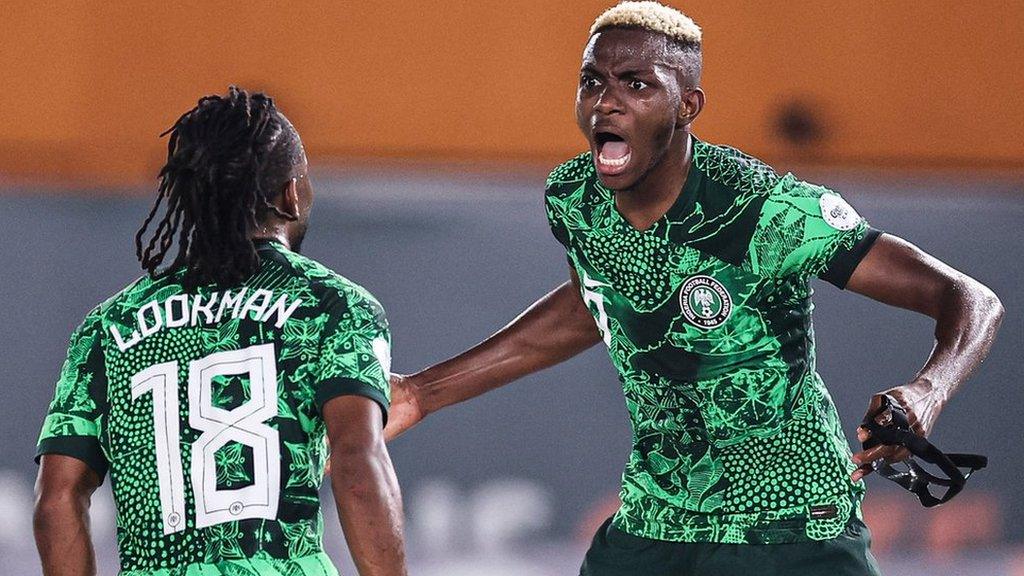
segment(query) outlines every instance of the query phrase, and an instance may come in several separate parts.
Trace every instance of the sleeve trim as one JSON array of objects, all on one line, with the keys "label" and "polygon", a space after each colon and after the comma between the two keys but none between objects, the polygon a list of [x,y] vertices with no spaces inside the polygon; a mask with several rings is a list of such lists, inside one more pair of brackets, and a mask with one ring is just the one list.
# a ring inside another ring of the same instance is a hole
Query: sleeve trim
[{"label": "sleeve trim", "polygon": [[97,473],[101,480],[105,477],[109,466],[107,460],[103,454],[98,439],[91,436],[54,436],[40,440],[34,460],[38,465],[42,456],[46,454],[57,454],[71,457],[81,460]]},{"label": "sleeve trim", "polygon": [[348,378],[334,378],[319,382],[314,400],[318,413],[322,410],[323,405],[329,400],[339,396],[352,395],[364,396],[376,402],[382,410],[383,423],[386,425],[388,417],[389,402],[385,394],[380,389],[362,381]]},{"label": "sleeve trim", "polygon": [[869,251],[877,239],[881,236],[882,232],[869,226],[864,235],[853,247],[836,255],[825,271],[819,277],[841,289],[845,289],[846,285],[856,268]]}]

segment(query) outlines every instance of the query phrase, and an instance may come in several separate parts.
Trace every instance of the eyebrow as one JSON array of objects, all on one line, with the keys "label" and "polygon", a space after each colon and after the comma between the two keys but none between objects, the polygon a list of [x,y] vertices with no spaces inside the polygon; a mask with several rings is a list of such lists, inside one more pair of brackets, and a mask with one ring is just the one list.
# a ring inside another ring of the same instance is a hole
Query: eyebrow
[{"label": "eyebrow", "polygon": [[[611,76],[617,78],[648,77],[657,77],[656,71],[650,68],[627,68],[620,70],[611,70]],[[596,67],[590,64],[581,67],[580,73],[596,76],[603,78],[607,75],[602,72]]]},{"label": "eyebrow", "polygon": [[619,69],[613,68],[606,73],[599,68],[593,58],[584,58],[580,71],[580,75],[590,75],[604,79],[609,75],[613,78],[633,78],[642,77],[647,81],[651,79],[658,79],[658,69],[663,68],[676,69],[674,66],[660,59],[654,61],[641,63],[635,62],[628,62],[622,63],[623,68]]},{"label": "eyebrow", "polygon": [[616,76],[629,76],[648,75],[655,74],[654,70],[650,68],[628,68],[616,71]]}]

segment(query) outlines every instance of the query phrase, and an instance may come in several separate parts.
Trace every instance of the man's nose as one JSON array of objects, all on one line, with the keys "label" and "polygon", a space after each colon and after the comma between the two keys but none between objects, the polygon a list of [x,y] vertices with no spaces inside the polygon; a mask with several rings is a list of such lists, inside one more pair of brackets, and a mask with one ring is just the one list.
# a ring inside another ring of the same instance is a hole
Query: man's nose
[{"label": "man's nose", "polygon": [[606,86],[599,95],[594,107],[596,111],[603,115],[607,115],[622,112],[622,104],[617,91],[612,86]]}]

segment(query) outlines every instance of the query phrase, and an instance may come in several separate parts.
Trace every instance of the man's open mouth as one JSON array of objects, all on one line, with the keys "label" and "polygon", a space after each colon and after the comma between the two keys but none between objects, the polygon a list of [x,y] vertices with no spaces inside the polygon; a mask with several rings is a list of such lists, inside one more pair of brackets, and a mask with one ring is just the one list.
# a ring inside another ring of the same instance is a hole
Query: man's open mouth
[{"label": "man's open mouth", "polygon": [[596,165],[602,174],[611,175],[621,173],[629,163],[631,156],[631,149],[624,139],[619,135],[606,131],[600,131],[595,134],[594,138],[598,152]]}]

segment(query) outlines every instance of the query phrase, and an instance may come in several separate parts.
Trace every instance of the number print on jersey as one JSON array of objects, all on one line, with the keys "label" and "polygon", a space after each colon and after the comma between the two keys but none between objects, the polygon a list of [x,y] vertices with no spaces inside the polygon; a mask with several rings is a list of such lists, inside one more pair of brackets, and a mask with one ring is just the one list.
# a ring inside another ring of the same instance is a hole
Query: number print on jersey
[{"label": "number print on jersey", "polygon": [[[266,425],[264,421],[278,414],[277,379],[273,344],[263,344],[242,349],[211,354],[190,364],[189,375],[189,426],[203,432],[192,446],[191,476],[196,505],[196,526],[200,528],[233,520],[255,518],[276,519],[280,483],[280,444],[277,430]],[[253,484],[242,488],[221,490],[217,488],[215,455],[218,450],[232,440],[253,450]],[[231,410],[224,410],[213,405],[212,382],[215,376],[249,375],[251,400]]]},{"label": "number print on jersey", "polygon": [[[196,527],[201,528],[229,521],[253,518],[276,519],[280,486],[280,447],[278,431],[265,424],[266,420],[278,415],[277,374],[273,344],[263,344],[242,349],[215,353],[189,363],[189,425],[203,433],[192,445],[191,482],[195,501]],[[133,400],[149,391],[153,391],[153,411],[157,466],[164,535],[184,530],[184,484],[180,445],[178,393],[178,365],[177,361],[153,365],[132,377]],[[254,477],[251,485],[237,489],[217,489],[216,451],[229,442],[235,442],[253,449]],[[214,377],[245,375],[249,380],[250,400],[230,410],[214,407],[212,386]]]},{"label": "number print on jersey", "polygon": [[154,365],[139,372],[132,377],[131,388],[133,400],[149,391],[153,391],[153,413],[155,450],[164,535],[182,530],[185,526],[184,518],[185,498],[180,446],[178,383],[178,363],[174,361]]}]

